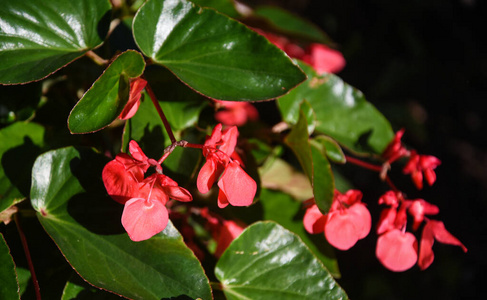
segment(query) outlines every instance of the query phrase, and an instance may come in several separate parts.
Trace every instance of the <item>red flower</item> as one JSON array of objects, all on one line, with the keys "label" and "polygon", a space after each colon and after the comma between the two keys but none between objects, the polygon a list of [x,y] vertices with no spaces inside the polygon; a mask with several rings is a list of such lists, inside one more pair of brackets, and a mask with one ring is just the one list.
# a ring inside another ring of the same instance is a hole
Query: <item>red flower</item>
[{"label": "red flower", "polygon": [[442,163],[438,158],[428,155],[418,155],[415,151],[411,151],[411,156],[403,171],[404,174],[411,174],[412,180],[416,186],[419,190],[423,188],[423,173],[426,179],[426,180],[430,186],[436,181],[436,175],[434,169]]},{"label": "red flower", "polygon": [[400,158],[408,155],[409,151],[403,146],[401,139],[405,131],[406,130],[402,129],[397,132],[396,133],[394,138],[388,145],[383,152],[381,156],[390,163],[391,163]]},{"label": "red flower", "polygon": [[207,160],[198,174],[197,183],[197,188],[202,193],[207,193],[217,179],[220,190],[218,197],[218,207],[223,208],[230,204],[234,206],[247,206],[252,204],[257,188],[255,181],[241,168],[240,163],[232,158],[236,144],[238,135],[238,130],[236,126],[231,127],[222,132],[222,125],[218,124],[214,129],[211,136],[207,137],[203,147],[203,154]]},{"label": "red flower", "polygon": [[417,242],[415,236],[411,233],[402,231],[398,229],[393,229],[380,236],[377,241],[376,256],[383,265],[391,271],[400,272],[404,271],[412,267],[416,262],[418,257],[417,254]]},{"label": "red flower", "polygon": [[[164,230],[168,222],[168,212],[165,205],[170,198],[180,201],[192,201],[192,196],[186,189],[179,187],[177,183],[162,173],[162,168],[155,160],[147,158],[135,141],[131,141],[129,145],[129,149],[132,156],[125,154],[118,154],[115,159],[109,162],[103,169],[102,176],[105,186],[109,195],[118,202],[125,205],[122,215],[122,224],[129,236],[134,241],[140,241],[148,239],[154,235]],[[157,172],[144,179],[144,174],[150,166],[154,166]]]},{"label": "red flower", "polygon": [[312,234],[323,232],[328,242],[333,246],[341,250],[347,250],[354,246],[357,241],[367,236],[370,231],[371,225],[371,217],[369,212],[365,205],[361,201],[362,193],[357,190],[350,190],[343,195],[336,190],[332,206],[328,214],[324,215],[321,213],[316,205],[311,206],[306,212],[303,221],[305,229]]},{"label": "red flower", "polygon": [[137,78],[130,81],[130,88],[129,99],[127,103],[121,113],[119,117],[120,119],[125,120],[130,118],[134,116],[137,111],[140,104],[141,92],[146,87],[147,81],[141,78]]},{"label": "red flower", "polygon": [[244,125],[248,121],[253,121],[258,119],[258,111],[251,103],[247,102],[226,101],[222,101],[214,100],[218,103],[224,108],[215,113],[215,119],[224,125],[233,126],[239,126]]},{"label": "red flower", "polygon": [[323,44],[314,43],[308,46],[306,53],[302,58],[303,61],[311,65],[315,69],[318,74],[327,73],[336,73],[342,70],[345,66],[346,62],[342,54],[338,51],[330,48]]},{"label": "red flower", "polygon": [[418,265],[422,271],[430,266],[434,259],[434,255],[432,249],[435,240],[445,244],[460,246],[464,252],[467,252],[467,248],[455,237],[445,229],[443,222],[434,220],[426,221],[426,224],[423,229],[419,253]]}]

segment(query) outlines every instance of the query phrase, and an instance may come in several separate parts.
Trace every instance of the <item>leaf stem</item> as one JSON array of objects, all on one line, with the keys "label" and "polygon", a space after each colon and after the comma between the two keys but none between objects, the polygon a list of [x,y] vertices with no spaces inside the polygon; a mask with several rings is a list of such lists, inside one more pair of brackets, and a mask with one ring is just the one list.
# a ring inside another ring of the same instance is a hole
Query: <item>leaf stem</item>
[{"label": "leaf stem", "polygon": [[346,161],[351,163],[365,168],[374,171],[381,172],[383,169],[383,167],[365,162],[356,158],[348,156],[344,156],[346,157]]},{"label": "leaf stem", "polygon": [[145,88],[161,119],[168,134],[172,144],[176,143],[177,142],[174,135],[169,123],[163,112],[161,107],[152,89],[148,83]]},{"label": "leaf stem", "polygon": [[91,50],[87,52],[84,54],[98,65],[101,66],[107,66],[109,62],[108,60],[102,58],[95,53]]},{"label": "leaf stem", "polygon": [[18,213],[14,215],[14,217],[16,225],[21,241],[24,250],[32,280],[33,282],[36,298],[38,300],[42,299],[41,298],[40,289],[35,272],[32,260],[28,246],[26,237],[25,236]]}]

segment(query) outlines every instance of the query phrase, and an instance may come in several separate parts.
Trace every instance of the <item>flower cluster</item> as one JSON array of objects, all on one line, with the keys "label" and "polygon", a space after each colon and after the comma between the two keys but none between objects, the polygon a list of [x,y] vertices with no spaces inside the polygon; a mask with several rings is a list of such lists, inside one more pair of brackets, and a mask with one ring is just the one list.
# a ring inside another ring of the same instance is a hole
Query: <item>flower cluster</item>
[{"label": "flower cluster", "polygon": [[[123,153],[119,154],[104,167],[102,174],[103,181],[108,194],[116,201],[124,205],[124,209],[122,215],[122,224],[129,236],[134,241],[141,241],[149,238],[165,229],[169,220],[168,211],[165,206],[170,198],[185,202],[193,200],[191,194],[162,172],[162,168],[158,162],[153,159],[149,159],[135,141],[130,141],[129,146],[130,155]],[[146,177],[145,174],[150,167],[154,167],[156,172]]]},{"label": "flower cluster", "polygon": [[358,240],[367,236],[371,228],[371,216],[364,203],[361,202],[362,194],[359,190],[350,190],[343,194],[336,190],[334,196],[331,208],[327,214],[323,215],[315,203],[306,210],[303,221],[305,229],[310,233],[314,234],[323,232],[328,242],[333,246],[341,250],[347,250],[354,246]]},{"label": "flower cluster", "polygon": [[269,41],[288,54],[290,57],[300,59],[312,66],[318,74],[327,73],[336,73],[342,70],[345,66],[346,62],[342,54],[338,51],[330,48],[324,44],[314,43],[308,45],[305,49],[293,43],[285,37],[255,29],[259,33],[267,38]]},{"label": "flower cluster", "polygon": [[197,182],[197,188],[202,193],[207,193],[211,188],[214,182],[218,180],[218,186],[220,189],[218,197],[218,207],[223,208],[230,204],[234,206],[247,206],[253,203],[257,188],[256,182],[242,169],[240,159],[234,150],[237,142],[238,130],[236,126],[230,127],[222,131],[222,123],[215,125],[211,135],[207,137],[202,149],[204,155],[206,160],[198,175]]},{"label": "flower cluster", "polygon": [[[382,211],[377,228],[377,233],[379,237],[377,241],[376,256],[383,265],[390,270],[399,272],[407,270],[416,264],[423,270],[430,266],[434,258],[432,247],[434,240],[447,244],[460,246],[466,252],[467,250],[465,246],[445,229],[443,222],[429,219],[424,216],[429,215],[435,215],[439,213],[439,207],[429,203],[422,199],[406,200],[400,192],[388,191],[379,199],[379,203],[388,206]],[[413,219],[413,223],[412,227],[413,231],[417,230],[424,221],[425,223],[423,229],[419,251],[416,237],[412,233],[406,232],[407,218],[408,213]]]}]

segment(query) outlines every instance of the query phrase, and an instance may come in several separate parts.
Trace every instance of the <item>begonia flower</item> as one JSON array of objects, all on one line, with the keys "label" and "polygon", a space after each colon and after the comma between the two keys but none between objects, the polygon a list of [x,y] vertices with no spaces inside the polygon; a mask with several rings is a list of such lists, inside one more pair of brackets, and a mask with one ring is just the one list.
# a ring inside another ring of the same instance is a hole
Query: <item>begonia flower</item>
[{"label": "begonia flower", "polygon": [[383,265],[391,271],[400,272],[407,270],[416,264],[418,258],[417,251],[417,241],[414,235],[408,232],[403,232],[398,229],[392,229],[378,237],[376,249],[376,256]]},{"label": "begonia flower", "polygon": [[234,239],[238,237],[242,232],[244,228],[234,221],[230,220],[224,220],[222,224],[219,229],[217,242],[217,246],[215,252],[215,257],[220,257],[223,253],[228,247]]},{"label": "begonia flower", "polygon": [[342,54],[338,51],[330,48],[323,44],[313,43],[308,46],[306,53],[302,58],[303,61],[311,65],[315,70],[318,74],[327,73],[336,73],[342,70],[345,66],[346,62]]},{"label": "begonia flower", "polygon": [[206,159],[206,161],[199,173],[197,179],[197,188],[202,193],[207,193],[217,179],[220,190],[218,197],[218,207],[223,208],[230,204],[234,206],[247,206],[252,204],[257,188],[257,184],[241,167],[239,162],[233,158],[234,150],[236,145],[238,134],[238,130],[236,126],[232,126],[222,132],[222,125],[220,122],[213,130],[211,135],[207,138],[203,146],[202,152]]},{"label": "begonia flower", "polygon": [[[125,154],[118,154],[115,159],[109,162],[103,169],[102,176],[105,187],[109,195],[115,200],[124,205],[121,221],[130,238],[134,241],[140,241],[148,239],[154,235],[164,230],[168,223],[169,218],[167,209],[165,206],[169,198],[184,202],[193,200],[191,194],[166,175],[162,174],[162,167],[153,159],[148,158],[143,152],[135,141],[129,142],[129,150],[132,156]],[[150,166],[156,168],[156,172],[144,179],[144,175]]]},{"label": "begonia flower", "polygon": [[436,175],[434,169],[442,163],[438,158],[428,155],[418,155],[415,151],[411,151],[411,156],[403,171],[404,174],[411,174],[412,181],[420,191],[423,187],[423,173],[426,179],[426,180],[431,187],[436,180]]},{"label": "begonia flower", "polygon": [[381,155],[387,162],[391,163],[402,157],[403,157],[409,154],[409,152],[402,143],[401,139],[405,131],[405,129],[400,129],[402,130],[397,131],[393,139],[384,150]]},{"label": "begonia flower", "polygon": [[250,121],[254,121],[258,119],[258,112],[256,108],[252,104],[248,102],[226,101],[215,101],[222,106],[223,109],[216,112],[215,117],[216,120],[224,125],[231,126],[241,126]]},{"label": "begonia flower", "polygon": [[445,244],[460,246],[464,252],[467,252],[467,249],[459,240],[446,230],[443,222],[434,220],[429,220],[424,227],[421,240],[419,255],[418,265],[422,271],[430,266],[434,259],[434,254],[432,250],[433,245],[435,240]]},{"label": "begonia flower", "polygon": [[130,118],[134,116],[138,109],[140,105],[140,100],[142,91],[145,87],[147,85],[147,81],[139,77],[132,80],[131,79],[130,86],[129,99],[127,103],[119,116],[120,119],[125,120]]},{"label": "begonia flower", "polygon": [[308,208],[303,219],[303,223],[305,228],[308,232],[313,234],[323,232],[328,242],[337,249],[343,250],[347,250],[354,246],[358,240],[367,236],[370,231],[371,225],[371,217],[369,212],[365,205],[361,201],[362,193],[357,190],[350,190],[343,194],[336,191],[332,205],[329,212],[324,216],[315,204]]},{"label": "begonia flower", "polygon": [[408,209],[409,213],[413,216],[413,223],[412,227],[414,231],[418,229],[420,225],[423,221],[425,215],[435,215],[439,213],[439,207],[430,203],[429,203],[422,199],[415,199],[417,200],[413,200],[411,205],[410,205]]}]

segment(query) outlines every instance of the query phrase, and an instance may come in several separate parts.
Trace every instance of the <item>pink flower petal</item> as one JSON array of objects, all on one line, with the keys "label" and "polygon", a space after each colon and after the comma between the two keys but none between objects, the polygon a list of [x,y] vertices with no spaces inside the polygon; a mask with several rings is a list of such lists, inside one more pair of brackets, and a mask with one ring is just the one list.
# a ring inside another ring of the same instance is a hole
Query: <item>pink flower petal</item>
[{"label": "pink flower petal", "polygon": [[192,197],[191,193],[187,190],[181,187],[177,186],[167,186],[164,188],[169,197],[175,200],[183,202],[187,202],[192,201]]},{"label": "pink flower petal", "polygon": [[203,166],[200,171],[197,178],[197,187],[200,192],[204,194],[208,192],[211,188],[213,184],[220,174],[221,174],[218,169],[218,164],[215,160],[210,157],[208,157],[208,158]]},{"label": "pink flower petal", "polygon": [[220,229],[219,235],[217,243],[217,247],[215,251],[215,256],[220,257],[225,250],[226,250],[233,240],[239,236],[244,229],[235,222],[230,220],[225,220]]},{"label": "pink flower petal", "polygon": [[257,186],[256,182],[241,168],[238,162],[232,160],[227,166],[222,176],[218,182],[220,189],[225,195],[229,203],[234,206],[247,206],[251,205],[256,194]]},{"label": "pink flower petal", "polygon": [[358,240],[361,233],[360,229],[356,227],[356,223],[353,221],[354,216],[349,214],[347,210],[338,210],[328,214],[328,218],[324,228],[325,237],[330,244],[336,248],[342,250],[347,250],[354,246]]},{"label": "pink flower petal", "polygon": [[123,204],[130,199],[138,196],[138,182],[131,172],[126,171],[125,166],[117,160],[112,160],[105,166],[102,172],[102,178],[106,189],[108,194],[116,201]]},{"label": "pink flower petal", "polygon": [[348,208],[348,212],[352,218],[352,220],[355,224],[356,228],[358,232],[358,239],[362,239],[366,237],[369,233],[371,228],[371,217],[370,213],[364,203],[357,203]]},{"label": "pink flower petal", "polygon": [[140,241],[148,239],[165,229],[169,220],[167,208],[159,201],[148,201],[143,198],[133,198],[126,202],[122,216],[122,224],[132,241]]},{"label": "pink flower petal", "polygon": [[131,81],[130,86],[129,100],[122,111],[119,117],[120,119],[125,120],[130,118],[134,116],[137,111],[140,104],[141,92],[146,87],[147,81],[141,78],[136,79]]},{"label": "pink flower petal", "polygon": [[395,221],[397,212],[397,208],[386,208],[382,210],[377,227],[376,233],[379,235],[395,228]]},{"label": "pink flower petal", "polygon": [[408,232],[404,233],[397,229],[393,229],[380,236],[377,241],[376,256],[383,265],[391,271],[400,272],[407,270],[415,264],[418,258],[417,253],[417,242],[415,236]]},{"label": "pink flower petal", "polygon": [[323,232],[326,221],[326,219],[325,215],[323,215],[319,209],[316,204],[315,204],[306,210],[303,220],[303,223],[306,230],[308,232],[311,234],[315,234]]},{"label": "pink flower petal", "polygon": [[235,147],[237,143],[237,139],[239,134],[238,129],[236,126],[231,126],[223,131],[222,139],[223,143],[220,147],[219,150],[225,153],[229,156],[233,154]]}]

